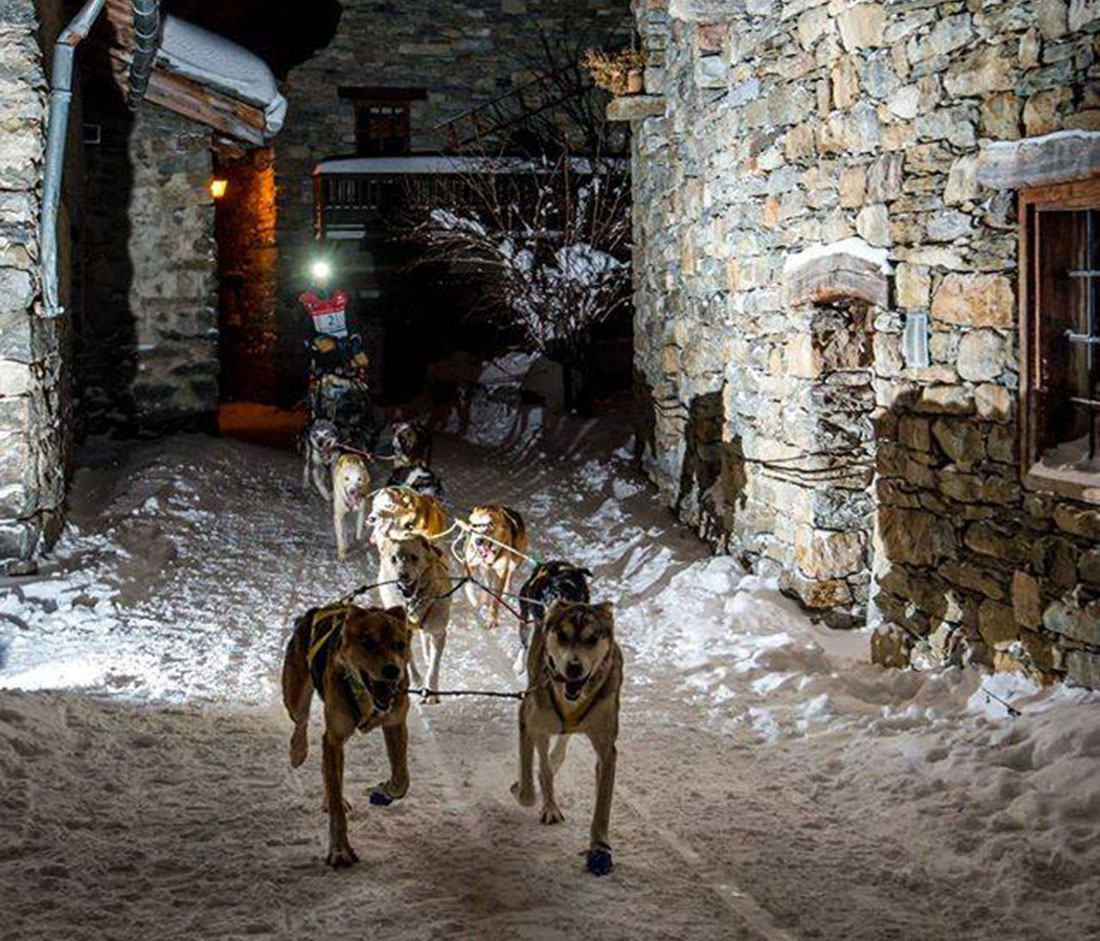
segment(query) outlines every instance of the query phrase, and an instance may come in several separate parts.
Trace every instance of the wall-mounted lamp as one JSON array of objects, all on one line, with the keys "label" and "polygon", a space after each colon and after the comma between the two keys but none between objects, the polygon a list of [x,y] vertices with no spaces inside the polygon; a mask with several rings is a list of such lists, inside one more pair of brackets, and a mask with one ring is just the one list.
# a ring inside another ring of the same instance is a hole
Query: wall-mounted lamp
[{"label": "wall-mounted lamp", "polygon": [[214,199],[220,199],[226,194],[228,186],[228,181],[224,179],[216,179],[218,178],[212,180],[210,188],[211,194]]}]

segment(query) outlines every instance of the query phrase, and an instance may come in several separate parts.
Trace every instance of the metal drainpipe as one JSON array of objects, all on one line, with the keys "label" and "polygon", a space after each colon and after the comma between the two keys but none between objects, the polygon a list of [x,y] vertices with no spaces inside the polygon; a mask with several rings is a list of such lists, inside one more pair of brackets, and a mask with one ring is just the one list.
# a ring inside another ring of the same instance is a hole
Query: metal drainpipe
[{"label": "metal drainpipe", "polygon": [[159,7],[159,0],[131,0],[135,38],[135,47],[132,60],[129,81],[129,109],[136,111],[145,95],[153,69],[161,37],[161,21]]},{"label": "metal drainpipe", "polygon": [[75,56],[77,47],[87,36],[102,10],[107,0],[88,0],[84,7],[60,34],[54,49],[48,124],[48,134],[43,183],[43,201],[40,226],[40,238],[42,258],[44,303],[43,316],[56,317],[63,313],[59,300],[57,223],[71,99]]},{"label": "metal drainpipe", "polygon": [[[61,33],[55,45],[53,60],[40,232],[44,295],[43,316],[53,318],[64,313],[59,300],[58,251],[57,227],[76,51],[78,46],[88,35],[105,6],[106,0],[89,0]],[[135,109],[145,95],[160,39],[159,0],[132,0],[136,44],[131,66],[129,104]]]}]

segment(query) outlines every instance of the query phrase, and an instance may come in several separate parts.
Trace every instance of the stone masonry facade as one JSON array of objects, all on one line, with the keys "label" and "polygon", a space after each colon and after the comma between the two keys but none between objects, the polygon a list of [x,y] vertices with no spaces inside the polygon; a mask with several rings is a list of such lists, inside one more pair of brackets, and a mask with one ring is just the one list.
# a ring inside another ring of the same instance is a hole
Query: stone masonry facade
[{"label": "stone masonry facade", "polygon": [[[1024,485],[1020,453],[1017,193],[978,182],[983,150],[990,144],[1067,130],[1100,131],[1100,5],[1094,0],[785,0],[634,0],[636,23],[649,55],[645,97],[634,112],[635,356],[640,456],[664,499],[717,546],[758,571],[776,573],[785,589],[833,624],[876,624],[873,655],[883,663],[972,661],[1100,687],[1100,507]],[[903,342],[907,320],[927,339],[927,364]]]},{"label": "stone masonry facade", "polygon": [[288,124],[275,142],[277,192],[281,361],[300,371],[301,326],[294,299],[300,291],[313,235],[313,166],[326,157],[354,154],[356,146],[354,102],[339,96],[340,88],[423,88],[425,97],[410,104],[410,145],[413,153],[437,152],[448,146],[448,135],[437,126],[528,81],[548,64],[543,38],[573,59],[583,47],[622,44],[630,39],[631,20],[628,0],[555,0],[554,4],[527,0],[475,0],[446,4],[368,2],[364,0],[346,0],[337,33],[326,48],[290,73],[284,92],[289,101]]},{"label": "stone masonry facade", "polygon": [[113,89],[97,88],[86,95],[86,120],[99,125],[100,143],[86,147],[86,297],[77,339],[82,410],[88,431],[114,427],[157,429],[210,424],[218,407],[219,350],[214,202],[210,190],[213,168],[210,129],[167,110],[147,104],[132,115]]},{"label": "stone masonry facade", "polygon": [[25,0],[0,0],[0,558],[6,571],[16,571],[41,548],[52,543],[60,530],[67,452],[65,429],[66,398],[62,354],[67,338],[67,320],[42,318],[38,267],[40,194],[46,112],[46,85],[35,6]]}]

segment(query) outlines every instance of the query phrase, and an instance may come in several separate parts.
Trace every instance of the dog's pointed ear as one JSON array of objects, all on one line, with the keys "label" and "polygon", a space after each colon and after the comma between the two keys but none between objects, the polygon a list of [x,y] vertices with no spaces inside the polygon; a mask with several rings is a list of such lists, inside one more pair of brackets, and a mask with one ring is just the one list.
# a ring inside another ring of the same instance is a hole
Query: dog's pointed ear
[{"label": "dog's pointed ear", "polygon": [[593,606],[599,618],[607,627],[614,628],[614,608],[611,602],[603,602]]},{"label": "dog's pointed ear", "polygon": [[405,606],[398,605],[387,609],[386,613],[393,617],[398,619],[403,622],[407,620],[407,614]]},{"label": "dog's pointed ear", "polygon": [[578,571],[580,574],[588,578],[594,577],[592,572],[587,568],[579,568]]}]

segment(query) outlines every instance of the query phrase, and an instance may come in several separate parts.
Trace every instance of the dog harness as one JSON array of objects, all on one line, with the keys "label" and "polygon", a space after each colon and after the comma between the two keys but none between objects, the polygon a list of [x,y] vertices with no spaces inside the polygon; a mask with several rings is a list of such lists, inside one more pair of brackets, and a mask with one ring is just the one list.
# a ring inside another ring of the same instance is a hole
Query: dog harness
[{"label": "dog harness", "polygon": [[551,703],[562,727],[561,734],[574,734],[590,712],[600,700],[597,698],[611,671],[605,667],[611,660],[610,653],[597,668],[597,673],[603,673],[600,683],[593,692],[592,697],[587,705],[580,714],[572,717],[566,717],[559,705],[552,686],[554,680],[560,676],[551,666],[549,662],[544,662],[544,670],[549,680],[548,685],[552,688],[548,690]]},{"label": "dog harness", "polygon": [[[311,628],[311,644],[307,653],[307,663],[313,684],[319,696],[324,700],[324,678],[332,651],[341,635],[345,621],[353,606],[349,605],[335,605],[316,612],[313,617]],[[361,727],[365,721],[359,703],[368,692],[360,678],[349,671],[344,669],[343,677],[352,706],[356,728]],[[329,626],[318,635],[318,628],[327,622]]]}]

